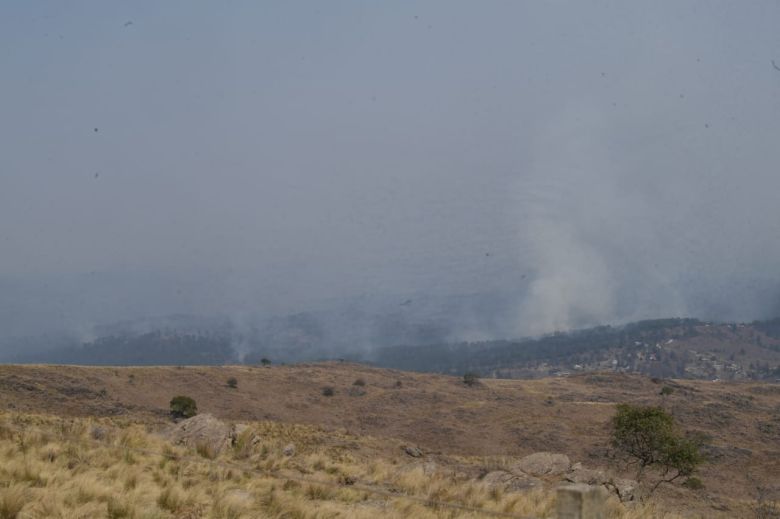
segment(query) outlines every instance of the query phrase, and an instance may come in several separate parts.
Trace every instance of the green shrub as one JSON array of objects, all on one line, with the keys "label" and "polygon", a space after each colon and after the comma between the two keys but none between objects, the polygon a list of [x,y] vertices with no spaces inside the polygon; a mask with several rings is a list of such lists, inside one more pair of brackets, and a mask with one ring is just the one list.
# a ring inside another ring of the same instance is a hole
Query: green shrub
[{"label": "green shrub", "polygon": [[631,463],[636,463],[638,467],[636,479],[640,481],[646,468],[655,468],[661,473],[660,478],[652,488],[651,493],[662,483],[670,483],[682,477],[690,478],[704,458],[700,452],[701,438],[696,435],[684,436],[678,430],[671,414],[659,407],[618,404],[616,414],[612,420],[612,444],[617,450],[628,458]]},{"label": "green shrub", "polygon": [[703,488],[704,486],[703,482],[697,477],[690,477],[681,484],[685,487],[694,490],[698,490]]},{"label": "green shrub", "polygon": [[195,400],[187,396],[179,395],[181,396],[175,396],[170,402],[170,409],[171,415],[175,418],[189,418],[197,415],[197,408]]},{"label": "green shrub", "polygon": [[473,372],[468,372],[463,375],[463,383],[470,387],[471,387],[479,383],[479,378],[480,378],[478,374]]},{"label": "green shrub", "polygon": [[669,386],[663,386],[659,394],[663,396],[669,395],[673,393],[675,389]]}]

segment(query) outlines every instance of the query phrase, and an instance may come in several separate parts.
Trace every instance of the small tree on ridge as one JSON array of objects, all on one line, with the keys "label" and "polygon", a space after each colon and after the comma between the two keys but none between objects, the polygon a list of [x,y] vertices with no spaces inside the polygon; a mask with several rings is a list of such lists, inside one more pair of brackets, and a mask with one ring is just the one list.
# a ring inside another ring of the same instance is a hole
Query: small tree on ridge
[{"label": "small tree on ridge", "polygon": [[638,464],[636,478],[639,482],[648,468],[658,469],[660,479],[651,487],[651,494],[661,483],[671,483],[682,477],[689,478],[704,460],[699,448],[701,443],[699,439],[681,434],[678,429],[671,414],[659,407],[618,404],[616,414],[612,420],[612,443],[615,448],[629,459],[629,464]]},{"label": "small tree on ridge", "polygon": [[189,418],[197,415],[197,408],[195,400],[187,396],[179,395],[181,396],[175,396],[170,402],[170,409],[171,415],[175,418]]}]

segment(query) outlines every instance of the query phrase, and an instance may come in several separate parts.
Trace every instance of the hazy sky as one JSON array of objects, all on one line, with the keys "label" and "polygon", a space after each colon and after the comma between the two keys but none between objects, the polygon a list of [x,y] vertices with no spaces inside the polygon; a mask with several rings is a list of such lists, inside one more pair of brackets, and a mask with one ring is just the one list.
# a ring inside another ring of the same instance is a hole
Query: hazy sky
[{"label": "hazy sky", "polygon": [[99,274],[167,273],[194,289],[169,304],[171,312],[207,305],[211,311],[249,299],[294,306],[310,300],[359,294],[518,291],[518,331],[547,331],[587,320],[676,315],[744,319],[780,313],[780,3],[776,1],[408,2],[41,2],[3,1],[0,16],[0,280]]}]

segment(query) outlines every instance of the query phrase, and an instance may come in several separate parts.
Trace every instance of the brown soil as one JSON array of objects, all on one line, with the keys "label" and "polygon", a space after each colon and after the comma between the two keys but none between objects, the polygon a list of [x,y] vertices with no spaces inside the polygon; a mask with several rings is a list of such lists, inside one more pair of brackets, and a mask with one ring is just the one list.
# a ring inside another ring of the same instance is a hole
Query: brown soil
[{"label": "brown soil", "polygon": [[[266,420],[317,425],[363,435],[401,439],[421,447],[425,453],[467,456],[523,455],[538,451],[562,452],[589,467],[610,467],[608,425],[616,402],[661,405],[671,411],[685,429],[700,431],[709,435],[707,451],[711,460],[700,470],[705,489],[694,491],[679,487],[662,487],[659,497],[670,506],[687,508],[705,514],[731,516],[753,498],[757,484],[770,486],[780,479],[780,385],[754,382],[654,381],[642,376],[614,374],[593,374],[533,380],[484,380],[470,388],[454,377],[394,371],[341,362],[311,365],[260,367],[140,367],[0,366],[0,409],[83,416],[125,415],[132,419],[154,422],[167,421],[169,401],[175,395],[184,394],[196,399],[199,410],[229,420]],[[658,395],[663,384],[673,388],[672,395]],[[362,391],[354,391],[353,381],[363,379]],[[334,396],[323,396],[323,387],[334,387]],[[228,378],[237,378],[237,388],[227,387]]]}]

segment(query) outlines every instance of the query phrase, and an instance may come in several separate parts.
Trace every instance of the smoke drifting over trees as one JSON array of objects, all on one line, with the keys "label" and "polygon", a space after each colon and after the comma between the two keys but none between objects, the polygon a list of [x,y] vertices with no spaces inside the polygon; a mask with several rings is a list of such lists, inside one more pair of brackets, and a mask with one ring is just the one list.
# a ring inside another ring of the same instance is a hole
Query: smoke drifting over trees
[{"label": "smoke drifting over trees", "polygon": [[67,331],[76,343],[94,340],[100,325],[182,314],[230,321],[236,352],[255,327],[305,313],[334,352],[404,343],[505,338],[643,318],[686,316],[722,320],[753,320],[780,314],[780,220],[777,136],[780,132],[780,75],[771,62],[780,58],[776,27],[780,5],[770,1],[712,7],[708,4],[586,5],[429,3],[425,5],[269,5],[120,7],[98,3],[68,11],[22,4],[0,8],[0,47],[17,50],[0,55],[5,105],[0,127],[0,338]]}]

